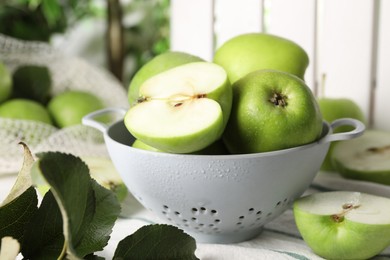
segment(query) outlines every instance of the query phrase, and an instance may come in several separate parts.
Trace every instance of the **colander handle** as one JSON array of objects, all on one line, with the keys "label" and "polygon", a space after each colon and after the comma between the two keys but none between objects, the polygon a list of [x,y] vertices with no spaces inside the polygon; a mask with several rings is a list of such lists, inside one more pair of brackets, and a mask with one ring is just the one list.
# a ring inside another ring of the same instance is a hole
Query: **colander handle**
[{"label": "colander handle", "polygon": [[105,109],[98,110],[88,114],[82,118],[82,124],[88,126],[92,127],[104,133],[105,133],[109,126],[106,124],[102,122],[96,121],[95,118],[101,116],[108,114],[118,114],[122,117],[124,117],[126,110],[122,108],[103,108]]},{"label": "colander handle", "polygon": [[365,129],[365,125],[360,121],[355,119],[349,118],[343,118],[333,121],[330,125],[331,129],[333,130],[338,127],[341,126],[351,126],[355,128],[351,131],[339,133],[333,133],[329,135],[328,135],[319,142],[324,143],[352,139],[360,136],[364,133]]}]

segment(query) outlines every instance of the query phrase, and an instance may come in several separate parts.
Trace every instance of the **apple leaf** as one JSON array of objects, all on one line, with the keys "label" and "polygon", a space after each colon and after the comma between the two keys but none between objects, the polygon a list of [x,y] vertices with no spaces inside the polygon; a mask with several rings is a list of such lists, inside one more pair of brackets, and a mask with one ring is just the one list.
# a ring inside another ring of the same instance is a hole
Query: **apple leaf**
[{"label": "apple leaf", "polygon": [[31,185],[30,171],[34,161],[31,153],[27,146],[23,143],[20,143],[24,146],[24,159],[23,164],[16,181],[9,194],[0,206],[0,239],[6,236],[10,236],[18,240],[22,239],[25,227],[29,222],[32,215],[36,212],[38,201],[36,191]]},{"label": "apple leaf", "polygon": [[[120,206],[116,196],[113,192],[99,185],[96,181],[92,181],[92,187],[95,193],[96,206],[94,215],[91,222],[86,225],[87,228],[85,229],[84,234],[81,240],[78,244],[76,248],[77,252],[82,255],[86,255],[96,251],[102,250],[107,244],[111,234],[113,226],[120,213]],[[94,248],[94,251],[91,251],[90,248]]]},{"label": "apple leaf", "polygon": [[38,201],[35,189],[31,187],[24,192],[24,193],[7,204],[1,207],[0,208],[0,239],[6,236],[10,236],[20,241],[22,239],[25,227],[29,222],[32,215],[36,212],[37,208]]},{"label": "apple leaf", "polygon": [[48,191],[44,197],[39,208],[32,218],[24,233],[22,244],[22,253],[25,259],[55,259],[62,254],[64,246],[63,225],[61,213],[57,203],[51,191]]},{"label": "apple leaf", "polygon": [[195,256],[196,244],[195,239],[185,233],[181,230],[171,225],[155,224],[142,227],[133,234],[120,241],[114,255],[114,260],[127,259],[175,259],[190,260],[199,259]]},{"label": "apple leaf", "polygon": [[61,212],[63,223],[63,231],[65,242],[66,253],[68,258],[78,259],[94,252],[102,250],[107,243],[114,224],[120,212],[120,207],[114,193],[102,187],[93,180],[90,176],[88,167],[81,159],[72,155],[56,152],[39,153],[38,170],[49,185]]},{"label": "apple leaf", "polygon": [[24,155],[23,164],[21,169],[18,174],[16,181],[10,192],[6,198],[1,205],[5,205],[18,197],[28,189],[31,187],[32,183],[30,172],[32,167],[34,163],[34,159],[31,153],[31,152],[26,144],[22,142],[18,143],[23,146],[24,151]]}]

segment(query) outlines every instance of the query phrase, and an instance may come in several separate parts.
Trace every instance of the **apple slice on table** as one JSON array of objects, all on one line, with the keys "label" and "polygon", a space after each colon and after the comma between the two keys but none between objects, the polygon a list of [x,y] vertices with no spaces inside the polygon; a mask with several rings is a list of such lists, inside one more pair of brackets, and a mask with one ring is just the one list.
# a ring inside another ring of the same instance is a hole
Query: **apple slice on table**
[{"label": "apple slice on table", "polygon": [[334,167],[343,177],[353,179],[369,181],[384,184],[390,185],[390,132],[377,130],[367,130],[363,135],[355,139],[341,142],[336,144],[333,150],[331,161]]},{"label": "apple slice on table", "polygon": [[303,197],[295,201],[293,207],[295,220],[298,228],[304,240],[316,254],[327,259],[367,259],[378,254],[390,245],[390,199],[363,193],[342,191],[329,192],[317,193]]},{"label": "apple slice on table", "polygon": [[126,113],[124,121],[127,128],[132,135],[144,143],[157,149],[172,153],[191,153],[202,149],[210,145],[221,137],[230,114],[232,99],[232,90],[226,73],[223,68],[215,64],[206,62],[193,62],[173,68],[149,78],[140,86],[138,102]]}]

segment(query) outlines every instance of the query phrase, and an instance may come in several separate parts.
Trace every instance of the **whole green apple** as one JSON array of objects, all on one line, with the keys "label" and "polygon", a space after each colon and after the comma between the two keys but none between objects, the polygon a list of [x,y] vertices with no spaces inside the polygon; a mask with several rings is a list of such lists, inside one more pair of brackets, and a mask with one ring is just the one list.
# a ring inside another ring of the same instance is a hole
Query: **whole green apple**
[{"label": "whole green apple", "polygon": [[37,102],[32,100],[24,99],[11,99],[0,105],[0,117],[16,119],[27,120],[32,120],[41,122],[49,124],[52,124],[52,121],[50,117],[49,113],[44,106]]},{"label": "whole green apple", "polygon": [[70,90],[72,91],[66,91],[53,97],[48,104],[48,109],[50,114],[54,120],[55,124],[61,128],[79,124],[81,124],[81,121],[84,116],[94,111],[104,108],[104,104],[98,97],[91,93],[82,91]]},{"label": "whole green apple", "polygon": [[237,36],[229,40],[216,50],[214,58],[215,63],[220,65],[225,69],[232,84],[239,79],[251,72],[262,69],[270,69],[283,71],[293,74],[304,80],[304,75],[309,62],[308,56],[304,49],[294,42],[284,38],[269,34],[261,33],[249,33]]},{"label": "whole green apple", "polygon": [[[366,122],[365,117],[360,107],[352,100],[345,98],[320,98],[318,101],[322,115],[325,120],[330,123],[337,119],[344,118],[353,118],[361,121],[364,123]],[[321,170],[328,171],[334,171],[334,167],[333,167],[330,159],[333,152],[334,147],[337,142],[331,142],[328,152],[324,161],[321,167]],[[350,126],[342,126],[334,130],[335,133],[350,131],[354,128]]]},{"label": "whole green apple", "polygon": [[0,103],[4,102],[6,100],[10,97],[12,89],[12,80],[11,75],[7,68],[4,64],[0,62]]},{"label": "whole green apple", "polygon": [[340,142],[335,145],[331,158],[331,161],[336,171],[346,178],[374,182],[387,185],[390,185],[390,132],[382,130],[374,130],[366,130],[364,134],[356,139]]},{"label": "whole green apple", "polygon": [[326,259],[368,259],[378,254],[390,245],[390,199],[388,198],[357,192],[341,191],[315,193],[301,198],[295,201],[293,205],[293,210],[296,224],[304,240],[315,253]]},{"label": "whole green apple", "polygon": [[128,97],[130,105],[134,105],[139,97],[139,89],[142,83],[146,80],[153,76],[172,68],[185,64],[193,62],[204,61],[200,58],[187,53],[181,52],[176,52],[172,51],[163,53],[155,57],[144,65],[134,76],[131,81],[129,87],[128,93]]},{"label": "whole green apple", "polygon": [[309,143],[316,140],[320,137],[322,130],[322,117],[316,100],[311,91],[302,80],[295,76],[284,72],[272,70],[261,70],[250,73],[233,84],[233,101],[231,115],[223,135],[223,139],[228,149],[232,153],[251,153],[272,151],[294,147]]},{"label": "whole green apple", "polygon": [[218,65],[207,62],[192,62],[167,70],[148,79],[141,85],[136,104],[129,109],[125,116],[124,121],[126,127],[133,136],[146,144],[159,150],[171,153],[192,153],[203,149],[220,139],[228,120],[232,102],[232,89],[224,69]]}]

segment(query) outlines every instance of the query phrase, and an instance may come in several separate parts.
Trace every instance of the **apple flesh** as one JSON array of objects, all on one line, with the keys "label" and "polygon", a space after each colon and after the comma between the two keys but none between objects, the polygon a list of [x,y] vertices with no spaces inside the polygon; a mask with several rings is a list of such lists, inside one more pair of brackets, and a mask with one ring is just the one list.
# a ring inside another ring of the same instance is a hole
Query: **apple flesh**
[{"label": "apple flesh", "polygon": [[130,105],[132,105],[136,103],[139,96],[139,89],[143,82],[144,82],[151,77],[156,75],[160,73],[175,67],[189,63],[203,61],[202,59],[196,56],[186,53],[182,52],[170,51],[161,54],[155,57],[144,65],[133,77],[129,86],[128,97]]},{"label": "apple flesh", "polygon": [[126,114],[124,120],[126,127],[132,135],[144,143],[157,149],[172,153],[189,153],[198,151],[210,145],[221,137],[229,117],[232,99],[232,90],[225,71],[220,66],[206,62],[194,62],[173,68],[148,79],[141,85],[137,104],[131,107]]},{"label": "apple flesh", "polygon": [[[345,98],[320,98],[318,101],[322,115],[325,120],[330,123],[337,119],[344,118],[351,118],[356,119],[364,123],[366,122],[365,117],[360,107],[352,100]],[[338,143],[333,141],[330,145],[328,152],[324,161],[321,166],[321,170],[328,171],[333,171],[335,170],[331,162],[331,157],[333,152],[334,146]],[[334,132],[337,133],[349,131],[353,130],[353,127],[349,126],[342,126],[335,129]]]},{"label": "apple flesh", "polygon": [[315,141],[320,137],[322,130],[322,117],[316,100],[311,91],[302,80],[297,77],[287,73],[273,70],[263,70],[250,73],[238,81],[233,86],[233,104],[230,118],[223,137],[226,146],[231,153],[250,153],[265,152],[284,149],[302,145]]},{"label": "apple flesh", "polygon": [[304,240],[316,254],[327,259],[368,259],[378,254],[390,245],[390,199],[388,198],[357,192],[337,191],[329,192],[317,193],[303,197],[295,201],[293,207],[294,215],[296,224]]},{"label": "apple flesh", "polygon": [[390,185],[390,132],[377,130],[367,130],[363,135],[355,139],[337,143],[333,151],[331,160],[334,167],[343,177],[347,178],[367,181]]},{"label": "apple flesh", "polygon": [[309,63],[309,59],[307,54],[304,49],[297,44],[290,40],[270,34],[260,33],[250,33],[237,36],[227,41],[220,47],[216,51],[214,58],[214,62],[222,66],[226,71],[232,84],[249,73],[257,70],[266,69],[270,69],[284,71],[303,79],[307,67]]}]

